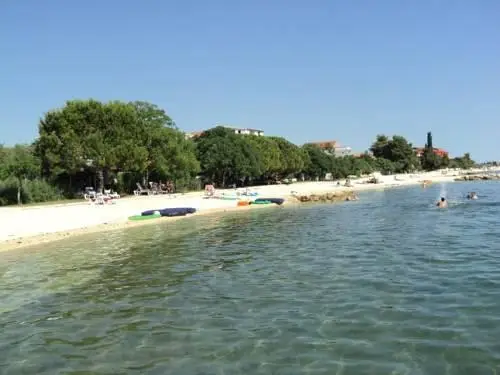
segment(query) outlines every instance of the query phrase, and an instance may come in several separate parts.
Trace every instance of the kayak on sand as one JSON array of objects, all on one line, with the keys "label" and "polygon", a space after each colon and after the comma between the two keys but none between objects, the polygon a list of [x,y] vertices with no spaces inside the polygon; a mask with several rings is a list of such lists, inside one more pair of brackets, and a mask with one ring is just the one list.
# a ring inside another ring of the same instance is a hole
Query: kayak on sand
[{"label": "kayak on sand", "polygon": [[178,207],[176,208],[168,208],[153,210],[148,210],[141,213],[142,216],[148,216],[156,214],[154,213],[158,213],[162,216],[184,216],[187,214],[192,214],[196,212],[196,209],[191,207]]}]

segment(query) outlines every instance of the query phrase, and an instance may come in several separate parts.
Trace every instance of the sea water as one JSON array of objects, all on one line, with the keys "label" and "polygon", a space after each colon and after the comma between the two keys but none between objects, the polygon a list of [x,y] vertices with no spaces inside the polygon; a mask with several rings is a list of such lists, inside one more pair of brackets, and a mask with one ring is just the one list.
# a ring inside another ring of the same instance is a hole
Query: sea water
[{"label": "sea water", "polygon": [[[289,374],[370,374],[377,375],[400,374],[494,374],[500,372],[500,234],[497,227],[500,214],[500,183],[448,183],[446,195],[456,197],[457,203],[442,211],[433,206],[442,186],[406,188],[360,194],[361,201],[332,204],[312,204],[294,208],[274,208],[223,215],[216,215],[79,237],[22,250],[0,254],[0,374]],[[473,189],[481,197],[476,201],[466,201],[463,197]]]}]

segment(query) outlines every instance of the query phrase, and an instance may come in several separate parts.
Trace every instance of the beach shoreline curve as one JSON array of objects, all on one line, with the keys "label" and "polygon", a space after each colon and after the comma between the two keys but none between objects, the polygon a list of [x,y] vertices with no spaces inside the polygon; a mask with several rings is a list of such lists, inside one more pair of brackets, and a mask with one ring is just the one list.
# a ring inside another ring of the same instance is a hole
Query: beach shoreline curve
[{"label": "beach shoreline curve", "polygon": [[[234,200],[206,199],[203,192],[197,192],[168,197],[163,196],[135,197],[116,201],[116,204],[98,207],[85,204],[45,205],[34,207],[8,207],[0,208],[0,220],[5,224],[0,233],[0,252],[18,249],[65,239],[75,236],[136,227],[144,225],[161,224],[203,215],[221,214],[227,212],[243,212],[248,210],[278,207],[277,205],[260,205],[238,206]],[[354,180],[352,186],[338,185],[337,181],[303,182],[287,185],[276,185],[258,186],[250,188],[264,198],[285,198],[285,206],[302,205],[298,199],[289,199],[293,196],[331,194],[340,196],[356,192],[390,189],[400,187],[419,185],[424,181],[441,182],[454,182],[457,174],[447,175],[429,172],[416,175],[403,175],[383,176],[379,184],[369,184],[366,179]],[[195,207],[198,211],[191,215],[133,222],[127,218],[149,209],[158,209],[164,207]],[[220,192],[231,194],[234,190],[227,189]]]}]

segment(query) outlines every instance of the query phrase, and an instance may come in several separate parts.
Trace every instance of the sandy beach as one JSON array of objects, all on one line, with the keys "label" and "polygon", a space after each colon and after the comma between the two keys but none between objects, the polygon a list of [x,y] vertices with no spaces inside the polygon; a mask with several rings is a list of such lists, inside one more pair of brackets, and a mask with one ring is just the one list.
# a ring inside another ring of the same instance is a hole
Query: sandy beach
[{"label": "sandy beach", "polygon": [[[262,208],[267,206],[255,206],[237,207],[236,201],[212,198],[208,199],[204,198],[205,192],[195,192],[172,196],[158,195],[135,197],[129,197],[122,199],[117,199],[115,204],[97,205],[90,204],[82,199],[82,203],[54,204],[26,207],[13,206],[0,208],[0,220],[2,224],[0,230],[0,251],[7,250],[60,239],[79,234],[109,230],[176,220],[198,215],[203,215],[220,212]],[[455,171],[444,174],[440,171],[427,173],[391,175],[392,176],[380,176],[378,184],[366,184],[367,178],[352,180],[352,187],[338,186],[336,181],[308,182],[299,182],[289,185],[272,185],[251,187],[251,190],[258,193],[258,197],[265,198],[275,197],[288,198],[293,194],[302,195],[319,194],[339,191],[361,191],[399,187],[410,185],[421,184],[423,180],[429,180],[433,182],[452,182],[459,172]],[[129,221],[127,217],[140,214],[142,211],[169,207],[193,207],[197,209],[197,214],[181,217],[135,222]],[[234,194],[234,189],[218,190],[218,193]],[[285,205],[292,201],[286,200]],[[346,181],[341,179],[342,184]]]}]

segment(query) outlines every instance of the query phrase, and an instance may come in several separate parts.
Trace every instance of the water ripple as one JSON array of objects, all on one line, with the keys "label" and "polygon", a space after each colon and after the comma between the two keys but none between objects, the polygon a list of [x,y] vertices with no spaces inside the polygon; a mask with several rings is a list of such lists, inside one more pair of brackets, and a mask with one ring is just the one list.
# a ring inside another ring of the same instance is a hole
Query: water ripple
[{"label": "water ripple", "polygon": [[[442,189],[439,185],[429,189],[402,189],[362,194],[362,201],[333,205],[313,205],[297,208],[260,210],[225,216],[201,217],[170,224],[118,231],[64,241],[21,252],[6,253],[0,261],[0,328],[2,332],[0,374],[270,374],[426,374],[495,374],[500,371],[500,262],[498,222],[500,184],[484,184],[473,188],[466,183],[446,186],[451,203],[449,210],[437,210],[431,205]],[[469,190],[481,190],[481,201],[467,202],[460,198]]]}]

